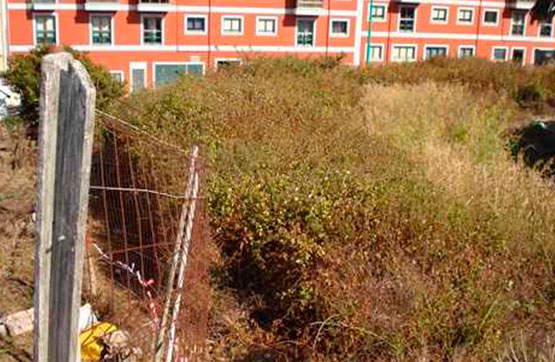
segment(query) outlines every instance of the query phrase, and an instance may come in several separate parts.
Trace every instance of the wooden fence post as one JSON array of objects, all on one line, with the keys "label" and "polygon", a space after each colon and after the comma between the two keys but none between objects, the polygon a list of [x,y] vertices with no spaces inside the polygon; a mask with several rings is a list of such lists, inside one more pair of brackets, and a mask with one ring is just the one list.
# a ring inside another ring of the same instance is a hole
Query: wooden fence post
[{"label": "wooden fence post", "polygon": [[37,231],[38,241],[35,257],[35,281],[34,362],[76,362],[79,354],[78,331],[79,312],[81,301],[82,271],[84,255],[93,135],[95,100],[96,92],[84,67],[68,53],[58,53],[45,56],[42,63],[42,83],[40,95],[40,116],[37,217]]}]

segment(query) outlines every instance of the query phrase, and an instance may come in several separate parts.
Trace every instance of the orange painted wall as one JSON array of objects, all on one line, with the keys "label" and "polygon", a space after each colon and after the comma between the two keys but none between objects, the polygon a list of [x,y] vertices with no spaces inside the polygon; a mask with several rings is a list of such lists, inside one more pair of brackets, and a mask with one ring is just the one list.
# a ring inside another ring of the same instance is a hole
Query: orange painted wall
[{"label": "orange painted wall", "polygon": [[[324,8],[311,18],[316,20],[316,34],[315,47],[295,47],[296,23],[300,15],[295,15],[296,0],[170,0],[171,5],[166,13],[157,13],[164,18],[164,41],[162,46],[141,46],[141,13],[135,8],[138,0],[120,0],[118,10],[101,12],[113,16],[114,32],[114,46],[91,46],[89,16],[96,13],[84,9],[84,0],[58,0],[53,13],[57,15],[59,44],[71,45],[79,50],[88,51],[93,60],[105,65],[111,70],[124,72],[125,79],[129,79],[130,62],[147,62],[147,81],[152,80],[152,69],[154,62],[203,62],[206,67],[213,67],[218,58],[242,58],[256,54],[275,56],[289,54],[301,57],[344,54],[344,62],[348,64],[366,63],[369,0],[324,0]],[[375,0],[375,5],[387,5],[387,14],[384,22],[372,21],[371,44],[384,46],[382,62],[391,61],[391,49],[396,44],[413,44],[417,46],[417,60],[424,59],[425,45],[444,45],[448,47],[448,56],[455,57],[461,44],[475,47],[477,56],[491,59],[493,47],[506,47],[509,53],[514,48],[525,48],[525,62],[531,64],[534,60],[534,48],[555,49],[554,33],[551,38],[539,38],[538,22],[528,14],[526,20],[526,34],[522,37],[510,36],[512,10],[505,0],[454,0],[450,2],[438,0],[433,4],[428,0],[416,4],[416,30],[411,33],[401,33],[398,28],[400,6],[407,5],[396,1]],[[10,54],[27,51],[34,46],[33,15],[43,13],[32,9],[28,0],[8,0],[8,14]],[[204,14],[208,17],[208,33],[203,35],[193,35],[185,33],[185,15]],[[275,16],[279,22],[277,36],[260,36],[255,33],[257,16]],[[227,15],[241,15],[244,20],[244,32],[240,35],[222,35],[221,30],[222,18]],[[330,23],[332,19],[349,20],[348,37],[330,37]],[[432,6],[440,6],[449,8],[448,22],[444,24],[434,24],[431,20]],[[457,10],[461,7],[474,8],[474,19],[471,25],[457,24]],[[498,9],[500,22],[495,26],[487,26],[482,22],[484,9]],[[357,43],[357,33],[360,37]]]}]

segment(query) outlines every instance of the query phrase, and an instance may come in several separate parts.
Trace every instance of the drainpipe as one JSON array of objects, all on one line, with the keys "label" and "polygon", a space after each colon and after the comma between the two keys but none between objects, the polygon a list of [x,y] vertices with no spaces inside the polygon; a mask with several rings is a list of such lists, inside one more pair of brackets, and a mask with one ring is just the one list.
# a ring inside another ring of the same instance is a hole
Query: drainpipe
[{"label": "drainpipe", "polygon": [[[212,26],[212,1],[208,0],[208,8],[207,25],[206,23],[207,31],[207,43],[208,47],[207,58],[207,69],[210,68],[214,69],[215,65],[212,64],[211,50],[212,42],[211,38],[212,32],[211,30]],[[241,25],[244,27],[244,24]]]},{"label": "drainpipe", "polygon": [[[480,0],[478,10],[477,23],[477,27],[475,45],[475,52],[474,57],[478,57],[479,43],[479,39],[480,35],[481,25],[484,15],[484,13],[483,0]],[[499,17],[500,17],[499,21],[501,21],[502,16],[501,12]]]},{"label": "drainpipe", "polygon": [[331,22],[331,14],[332,0],[329,0],[328,3],[327,25],[326,44],[326,51],[325,53],[327,58],[329,51],[330,32]]},{"label": "drainpipe", "polygon": [[370,61],[371,61],[370,57],[371,53],[371,28],[373,17],[373,10],[374,0],[370,0],[369,12],[368,25],[368,30],[367,39],[368,37],[367,44],[366,55],[367,65],[370,65]]}]

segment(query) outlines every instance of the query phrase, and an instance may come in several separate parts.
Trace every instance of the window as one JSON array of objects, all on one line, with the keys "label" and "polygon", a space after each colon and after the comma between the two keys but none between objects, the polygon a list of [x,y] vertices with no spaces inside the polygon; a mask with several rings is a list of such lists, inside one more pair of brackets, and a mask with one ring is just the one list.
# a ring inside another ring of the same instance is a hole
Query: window
[{"label": "window", "polygon": [[555,50],[549,49],[534,49],[534,65],[544,65],[552,63],[554,63],[555,59]]},{"label": "window", "polygon": [[539,23],[539,36],[542,37],[551,37],[552,35],[553,24],[552,23],[552,19],[545,19]]},{"label": "window", "polygon": [[447,56],[447,50],[448,50],[446,46],[426,46],[425,49],[425,59],[428,59],[436,57],[443,57]]},{"label": "window", "polygon": [[35,16],[36,40],[36,44],[57,44],[56,20],[54,16]]},{"label": "window", "polygon": [[370,52],[369,56],[370,60],[376,61],[380,61],[383,60],[383,49],[384,49],[383,45],[370,45]]},{"label": "window", "polygon": [[163,37],[162,32],[163,34],[162,27],[162,17],[155,17],[152,16],[148,17],[143,17],[142,23],[143,27],[143,44],[162,44]]},{"label": "window", "polygon": [[473,19],[474,11],[473,9],[459,9],[458,12],[457,23],[462,24],[468,25],[473,23]]},{"label": "window", "polygon": [[230,69],[241,65],[242,63],[241,59],[216,59],[216,67],[218,70],[223,69]]},{"label": "window", "polygon": [[497,10],[485,10],[484,13],[483,22],[485,25],[489,25],[493,26],[498,24],[499,11]]},{"label": "window", "polygon": [[392,58],[395,61],[414,61],[416,58],[416,46],[408,45],[398,45],[393,47],[393,51]]},{"label": "window", "polygon": [[448,19],[448,8],[444,7],[433,7],[432,10],[431,21],[435,23],[447,23]]},{"label": "window", "polygon": [[511,28],[511,35],[516,36],[523,36],[525,33],[525,21],[526,13],[522,11],[513,11],[512,15]]},{"label": "window", "polygon": [[273,17],[257,17],[256,22],[256,34],[259,35],[269,35],[267,36],[276,35],[277,33],[277,18]]},{"label": "window", "polygon": [[155,86],[159,86],[171,83],[177,80],[180,75],[202,75],[204,70],[204,63],[154,63],[154,82]]},{"label": "window", "polygon": [[235,17],[227,16],[222,18],[222,34],[239,35],[243,34],[243,18],[241,17]]},{"label": "window", "polygon": [[130,86],[131,92],[136,92],[141,90],[145,88],[146,84],[146,62],[132,62],[130,65]]},{"label": "window", "polygon": [[493,48],[493,50],[492,59],[496,61],[505,61],[507,56],[507,49],[505,48]]},{"label": "window", "polygon": [[377,22],[382,22],[386,20],[386,6],[384,5],[375,5],[375,3],[372,7],[372,16],[371,20]]},{"label": "window", "polygon": [[414,7],[410,6],[403,6],[400,9],[399,31],[410,32],[414,32],[415,28],[415,15],[416,11]]},{"label": "window", "polygon": [[511,51],[511,59],[515,64],[524,65],[525,57],[525,49],[523,48],[512,48]]},{"label": "window", "polygon": [[105,44],[112,44],[112,18],[109,16],[91,16],[90,20],[92,29],[92,44],[100,45]]},{"label": "window", "polygon": [[205,34],[207,29],[207,20],[206,16],[186,16],[186,28],[185,32],[191,34]]},{"label": "window", "polygon": [[121,84],[125,83],[124,82],[124,78],[123,71],[110,71],[110,73],[111,77],[117,81]]},{"label": "window", "polygon": [[347,20],[331,20],[331,36],[334,37],[347,37],[349,34],[349,21]]},{"label": "window", "polygon": [[297,28],[296,45],[301,46],[314,46],[314,40],[315,20],[309,19],[297,19]]},{"label": "window", "polygon": [[472,57],[474,56],[474,52],[475,50],[473,46],[461,46],[460,48],[459,46],[458,57],[461,58],[465,58]]}]

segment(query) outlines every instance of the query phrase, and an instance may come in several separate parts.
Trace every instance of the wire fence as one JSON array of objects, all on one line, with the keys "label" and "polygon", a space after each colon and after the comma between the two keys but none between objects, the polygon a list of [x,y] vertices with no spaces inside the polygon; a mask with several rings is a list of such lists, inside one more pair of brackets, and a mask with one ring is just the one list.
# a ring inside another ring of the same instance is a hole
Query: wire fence
[{"label": "wire fence", "polygon": [[[86,271],[83,284],[84,296],[99,314],[101,320],[113,323],[128,333],[128,350],[134,350],[136,360],[153,361],[156,356],[165,362],[206,360],[205,344],[210,300],[208,273],[208,248],[209,232],[204,214],[202,161],[196,154],[161,140],[112,115],[97,110],[91,177],[88,226]],[[196,194],[191,187],[196,184]]]}]

